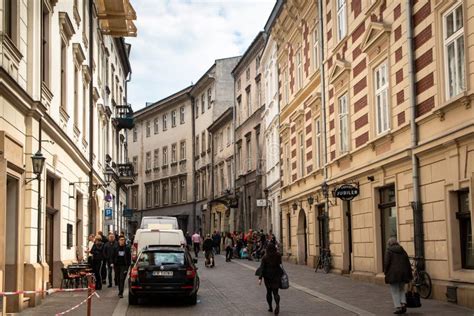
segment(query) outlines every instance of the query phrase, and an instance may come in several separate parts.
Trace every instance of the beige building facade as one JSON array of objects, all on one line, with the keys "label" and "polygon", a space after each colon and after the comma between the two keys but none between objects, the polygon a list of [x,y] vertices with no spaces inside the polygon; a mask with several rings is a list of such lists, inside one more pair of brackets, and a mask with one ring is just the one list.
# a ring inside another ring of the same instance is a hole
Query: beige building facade
[{"label": "beige building facade", "polygon": [[[130,71],[128,56],[130,47],[119,37],[133,35],[136,31],[132,21],[137,17],[127,0],[125,8],[92,3],[92,11],[87,1],[1,1],[0,46],[0,231],[0,291],[33,290],[59,287],[62,276],[60,269],[69,263],[83,259],[88,235],[104,228],[103,210],[109,206],[115,211],[115,220],[109,227],[118,230],[123,222],[118,215],[125,206],[126,192],[122,182],[124,174],[117,173],[116,167],[124,164],[124,142],[106,142],[105,133],[119,140],[124,133],[123,129],[114,127],[113,121],[120,118],[117,112],[117,105],[126,105],[126,80]],[[17,312],[28,306],[35,306],[41,302],[41,295],[11,296],[3,300],[2,312]],[[37,175],[33,174],[31,156],[39,152],[45,157],[44,169]],[[110,162],[116,178],[109,183],[104,175]],[[124,18],[109,20],[107,14],[121,9]],[[115,199],[105,203],[106,193],[114,191]]]},{"label": "beige building facade", "polygon": [[135,210],[132,220],[134,224],[133,230],[139,226],[142,216],[160,215],[165,216],[176,216],[180,227],[184,232],[193,230],[193,196],[192,192],[193,178],[192,166],[193,162],[192,147],[193,140],[192,127],[193,123],[191,99],[190,92],[191,86],[159,101],[150,104],[134,113],[135,126],[131,133],[128,133],[128,157],[134,166],[137,177],[135,184],[129,187],[130,207]]},{"label": "beige building facade", "polygon": [[[474,27],[469,18],[473,13],[468,1],[416,1],[408,8],[405,1],[346,1],[322,2],[322,14],[318,13],[319,1],[287,1],[272,30],[279,45],[282,106],[280,116],[281,125],[283,238],[286,255],[290,260],[313,266],[322,248],[330,248],[333,272],[350,274],[353,278],[383,282],[383,256],[388,237],[397,237],[410,256],[423,256],[426,270],[433,280],[433,298],[448,299],[471,307],[474,287],[472,234],[474,114],[471,102],[473,85],[470,49]],[[331,195],[344,184],[360,189],[352,201],[344,201]]]}]

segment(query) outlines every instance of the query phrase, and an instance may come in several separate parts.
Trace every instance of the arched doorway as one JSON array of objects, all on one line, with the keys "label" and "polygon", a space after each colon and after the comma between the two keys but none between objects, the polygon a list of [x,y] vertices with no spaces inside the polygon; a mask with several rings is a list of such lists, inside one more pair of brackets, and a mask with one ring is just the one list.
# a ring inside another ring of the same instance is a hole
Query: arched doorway
[{"label": "arched doorway", "polygon": [[298,217],[298,227],[297,231],[298,249],[298,263],[301,264],[307,264],[307,246],[308,242],[307,237],[307,224],[306,215],[304,209],[301,208]]}]

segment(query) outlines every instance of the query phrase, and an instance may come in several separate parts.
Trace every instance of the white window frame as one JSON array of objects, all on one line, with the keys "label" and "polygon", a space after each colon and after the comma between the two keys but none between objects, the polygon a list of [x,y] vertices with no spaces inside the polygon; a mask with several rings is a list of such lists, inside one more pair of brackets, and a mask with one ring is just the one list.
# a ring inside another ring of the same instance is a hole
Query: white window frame
[{"label": "white window frame", "polygon": [[164,146],[162,150],[163,159],[162,160],[163,166],[169,165],[168,164],[168,153],[167,148],[168,150],[167,146]]},{"label": "white window frame", "polygon": [[[463,6],[463,2],[459,2],[443,15],[443,40],[444,54],[446,93],[446,99],[448,100],[458,95],[466,90],[466,64],[465,51],[464,20],[463,21],[465,7]],[[453,70],[455,79],[452,87],[450,87],[450,75],[448,49],[448,47],[454,44],[454,68]],[[451,14],[453,17],[453,29],[455,30],[448,38],[447,33],[447,19]],[[458,28],[456,19],[457,9],[462,6],[461,14],[463,15],[460,20],[463,25]],[[462,48],[460,48],[460,39],[462,44]],[[462,52],[462,56],[458,55]]]},{"label": "white window frame", "polygon": [[345,93],[338,98],[338,109],[339,131],[339,147],[340,153],[344,153],[349,152],[349,137],[350,129],[349,131],[350,126],[349,117],[348,98],[348,95],[349,94]]},{"label": "white window frame", "polygon": [[186,143],[185,141],[181,141],[180,144],[180,158],[181,160],[185,160],[186,158]]},{"label": "white window frame", "polygon": [[321,168],[322,164],[322,146],[321,121],[319,116],[315,120],[315,128],[316,138],[315,136],[316,147],[317,153],[315,158],[315,162],[318,169]]},{"label": "white window frame", "polygon": [[300,132],[298,136],[299,148],[299,169],[300,167],[299,174],[300,178],[304,177],[305,175],[305,144],[304,133],[302,132]]},{"label": "white window frame", "polygon": [[171,113],[171,119],[172,127],[175,127],[176,125],[176,110],[173,110]]},{"label": "white window frame", "polygon": [[166,131],[167,129],[167,114],[163,114],[162,121],[163,119],[163,131]]},{"label": "white window frame", "polygon": [[337,21],[337,28],[336,26],[337,34],[337,40],[340,41],[347,35],[347,18],[346,9],[347,7],[346,0],[338,0],[336,1]]},{"label": "white window frame", "polygon": [[153,164],[154,168],[158,168],[159,166],[159,149],[155,149],[154,152],[154,162]]},{"label": "white window frame", "polygon": [[171,163],[173,163],[177,162],[177,144],[175,143],[171,145]]},{"label": "white window frame", "polygon": [[295,57],[296,69],[297,85],[298,89],[301,89],[303,86],[303,73],[302,58],[302,54],[301,49],[296,53]]},{"label": "white window frame", "polygon": [[186,108],[182,107],[180,109],[180,124],[184,124],[185,122],[185,109]]},{"label": "white window frame", "polygon": [[146,137],[150,137],[151,133],[151,126],[150,121],[146,121]]},{"label": "white window frame", "polygon": [[320,68],[319,61],[319,43],[318,24],[316,24],[316,25],[313,32],[313,49],[312,53],[313,57],[313,71],[315,71]]},{"label": "white window frame", "polygon": [[384,61],[374,69],[374,74],[373,72],[374,79],[375,103],[376,127],[376,134],[379,135],[385,133],[389,131],[391,127],[390,120],[390,110],[388,92],[388,65],[387,61]]},{"label": "white window frame", "polygon": [[159,120],[160,119],[156,118],[154,120],[154,134],[158,134],[159,130]]},{"label": "white window frame", "polygon": [[151,170],[151,151],[147,151],[149,152],[146,152],[146,169],[147,171]]}]

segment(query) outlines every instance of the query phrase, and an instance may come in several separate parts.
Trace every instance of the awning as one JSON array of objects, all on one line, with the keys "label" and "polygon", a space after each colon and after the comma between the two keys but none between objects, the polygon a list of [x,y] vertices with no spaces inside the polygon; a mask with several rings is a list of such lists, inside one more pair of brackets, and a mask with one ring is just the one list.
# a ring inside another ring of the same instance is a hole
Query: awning
[{"label": "awning", "polygon": [[131,36],[135,37],[137,34],[137,29],[133,21],[137,19],[136,13],[129,0],[96,0],[96,5],[100,27],[103,34],[110,35],[114,37],[126,37]]}]

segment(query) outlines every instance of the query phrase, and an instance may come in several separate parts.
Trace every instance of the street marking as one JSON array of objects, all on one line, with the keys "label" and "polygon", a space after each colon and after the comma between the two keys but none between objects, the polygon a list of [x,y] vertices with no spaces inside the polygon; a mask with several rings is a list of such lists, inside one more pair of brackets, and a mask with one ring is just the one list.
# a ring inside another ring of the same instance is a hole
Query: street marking
[{"label": "street marking", "polygon": [[[312,296],[328,302],[329,303],[337,306],[341,308],[354,313],[358,315],[369,316],[375,316],[375,314],[339,300],[324,294],[292,282],[290,282],[290,287],[303,292]],[[248,269],[255,271],[256,267],[237,261],[232,261]]]}]

